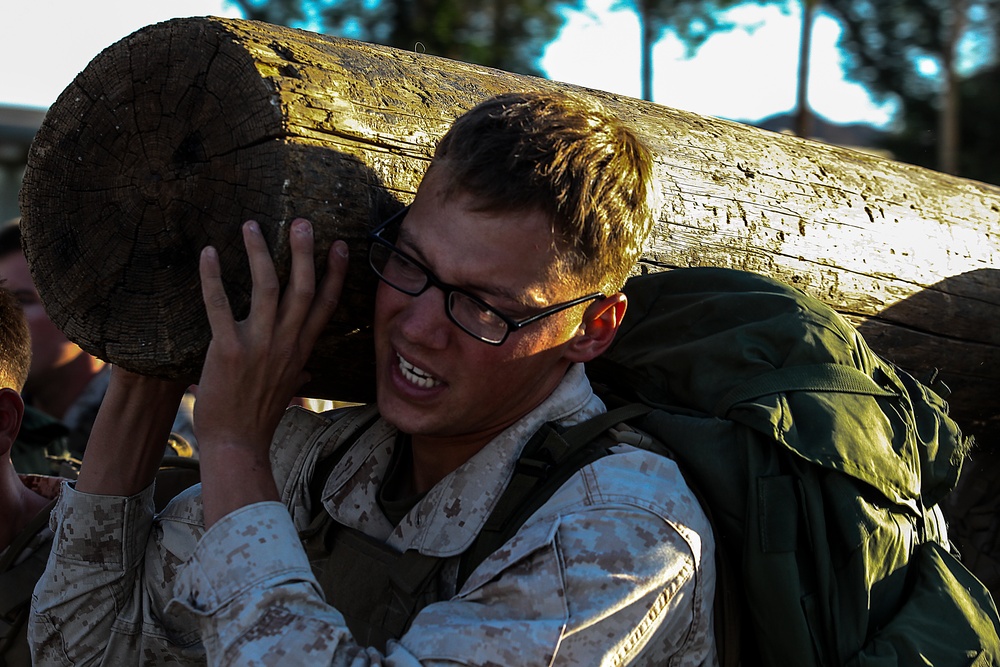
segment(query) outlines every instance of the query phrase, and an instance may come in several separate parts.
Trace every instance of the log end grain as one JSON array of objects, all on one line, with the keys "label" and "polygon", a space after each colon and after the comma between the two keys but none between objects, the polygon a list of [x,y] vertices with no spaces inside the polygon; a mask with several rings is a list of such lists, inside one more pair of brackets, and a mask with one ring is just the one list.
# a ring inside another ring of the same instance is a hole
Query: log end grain
[{"label": "log end grain", "polygon": [[[352,269],[343,305],[309,365],[316,370],[332,357],[340,370],[335,377],[318,377],[306,390],[310,395],[362,401],[372,397],[371,335],[369,323],[374,280],[363,265],[366,228],[403,204],[389,197],[373,197],[370,188],[374,180],[355,159],[289,132],[289,120],[268,65],[253,55],[224,22],[207,19],[180,19],[144,28],[106,49],[71,83],[48,112],[32,146],[21,192],[22,226],[26,256],[41,297],[53,322],[87,352],[138,373],[197,381],[210,336],[200,290],[198,255],[206,244],[218,249],[228,296],[238,319],[249,309],[250,278],[239,226],[248,218],[260,221],[283,281],[288,273],[287,229],[293,217],[307,217],[324,230],[317,233],[317,266],[322,272],[326,251],[335,238],[345,238],[352,248]],[[365,224],[351,227],[342,221],[361,219]],[[314,196],[323,183],[327,198]]]}]

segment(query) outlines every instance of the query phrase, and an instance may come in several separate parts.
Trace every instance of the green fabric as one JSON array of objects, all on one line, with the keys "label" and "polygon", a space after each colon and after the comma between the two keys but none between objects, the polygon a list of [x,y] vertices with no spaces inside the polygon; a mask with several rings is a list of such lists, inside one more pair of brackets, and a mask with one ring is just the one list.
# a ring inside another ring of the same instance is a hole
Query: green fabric
[{"label": "green fabric", "polygon": [[898,665],[943,665],[954,664],[982,666],[996,664],[996,652],[989,647],[982,649],[976,647],[981,638],[996,632],[988,617],[980,611],[980,602],[988,593],[981,583],[937,543],[929,542],[919,546],[911,561],[911,566],[916,572],[916,580],[904,606],[891,622],[875,633],[862,652],[854,656],[846,663],[847,667],[894,667]]},{"label": "green fabric", "polygon": [[384,651],[388,640],[401,638],[417,613],[428,604],[441,600],[440,575],[447,559],[423,555],[415,550],[399,552],[355,529],[338,524],[324,511],[320,511],[307,529],[300,534],[313,571],[327,601],[342,614],[352,634],[359,643]]},{"label": "green fabric", "polygon": [[60,421],[26,404],[19,432],[11,450],[11,457],[16,471],[21,474],[36,474],[47,475],[60,474],[60,464],[70,458],[68,446],[68,430]]},{"label": "green fabric", "polygon": [[988,593],[949,551],[939,513],[928,512],[954,487],[969,444],[948,415],[945,401],[902,371],[877,357],[848,322],[822,303],[793,288],[761,276],[729,269],[678,269],[632,279],[626,287],[628,312],[611,350],[587,366],[589,375],[614,400],[636,400],[660,408],[630,423],[662,440],[708,505],[726,566],[735,569],[738,591],[729,591],[745,614],[743,664],[803,667],[852,664],[860,666],[1000,664],[1000,618]]}]

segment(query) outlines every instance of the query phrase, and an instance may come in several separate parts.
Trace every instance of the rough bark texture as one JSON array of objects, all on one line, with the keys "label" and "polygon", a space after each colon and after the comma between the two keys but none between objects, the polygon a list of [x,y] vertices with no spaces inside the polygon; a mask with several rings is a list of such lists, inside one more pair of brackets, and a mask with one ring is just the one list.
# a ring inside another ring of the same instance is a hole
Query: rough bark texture
[{"label": "rough bark texture", "polygon": [[318,224],[319,256],[336,236],[348,239],[353,255],[347,302],[312,358],[312,395],[359,401],[371,396],[370,313],[372,280],[365,266],[364,238],[368,228],[411,199],[438,138],[457,115],[489,95],[514,89],[564,89],[594,96],[636,128],[656,152],[665,205],[640,271],[699,265],[731,266],[771,275],[815,295],[855,321],[876,350],[910,371],[938,370],[954,391],[952,405],[965,430],[989,441],[1000,428],[995,392],[1000,374],[1000,274],[993,268],[1000,252],[1000,189],[907,165],[627,98],[393,49],[240,20],[204,18],[175,20],[143,29],[101,53],[55,102],[35,140],[22,192],[24,235],[35,281],[54,320],[87,351],[131,369],[163,375],[196,377],[209,336],[197,279],[197,251],[208,242],[220,247],[233,301],[241,313],[247,308],[248,280],[238,225],[248,217],[261,221],[280,267],[287,267],[287,224],[301,214]]}]

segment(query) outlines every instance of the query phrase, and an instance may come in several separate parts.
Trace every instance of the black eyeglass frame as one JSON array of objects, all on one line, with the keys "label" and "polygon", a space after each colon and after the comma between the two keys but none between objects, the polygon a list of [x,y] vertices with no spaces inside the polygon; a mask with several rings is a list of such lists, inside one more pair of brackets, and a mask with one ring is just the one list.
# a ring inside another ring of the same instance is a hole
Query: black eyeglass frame
[{"label": "black eyeglass frame", "polygon": [[[390,226],[403,220],[408,211],[408,205],[369,232],[369,264],[380,280],[399,292],[412,296],[418,296],[431,287],[437,287],[444,295],[444,308],[449,320],[470,336],[487,344],[498,346],[503,344],[511,333],[549,316],[586,302],[605,298],[603,293],[597,292],[551,306],[540,312],[520,320],[509,317],[469,291],[442,281],[425,265],[383,237],[382,233]],[[452,312],[452,293],[460,294],[483,309],[497,316],[507,326],[500,340],[494,341],[472,331],[456,319]],[[373,260],[372,252],[375,245],[380,245],[399,255],[418,269],[425,275],[426,281],[421,289],[414,291],[403,289],[386,279]]]}]

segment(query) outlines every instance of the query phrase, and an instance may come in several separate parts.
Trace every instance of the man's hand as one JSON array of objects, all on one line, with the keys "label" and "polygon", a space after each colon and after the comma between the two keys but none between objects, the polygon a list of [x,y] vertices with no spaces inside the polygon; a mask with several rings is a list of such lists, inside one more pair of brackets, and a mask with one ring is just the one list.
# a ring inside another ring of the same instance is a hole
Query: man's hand
[{"label": "man's hand", "polygon": [[218,257],[214,248],[208,247],[202,253],[200,267],[203,295],[212,332],[212,336],[199,385],[194,424],[200,452],[206,527],[235,509],[255,502],[278,499],[269,462],[270,441],[286,407],[308,377],[303,369],[315,343],[338,304],[347,266],[347,245],[340,241],[331,245],[325,277],[317,288],[313,258],[313,232],[310,222],[296,218],[290,229],[292,268],[286,291],[282,295],[273,263],[258,225],[251,220],[242,227],[253,283],[250,313],[244,321],[235,321],[221,279]]}]

